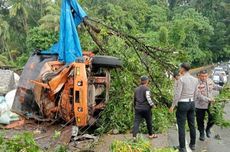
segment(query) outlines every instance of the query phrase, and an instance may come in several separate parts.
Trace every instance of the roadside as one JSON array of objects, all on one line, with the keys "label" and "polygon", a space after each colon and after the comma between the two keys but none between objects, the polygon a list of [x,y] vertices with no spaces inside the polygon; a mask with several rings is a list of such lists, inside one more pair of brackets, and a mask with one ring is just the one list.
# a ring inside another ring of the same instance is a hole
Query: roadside
[{"label": "roadside", "polygon": [[[54,125],[45,123],[39,123],[31,120],[27,120],[25,125],[17,128],[6,130],[1,129],[0,132],[5,134],[5,138],[6,140],[17,134],[25,132],[32,132],[35,136],[34,138],[37,143],[39,147],[46,151],[53,151],[57,146],[61,144],[60,138],[59,140],[60,134],[60,128],[62,128],[61,124]],[[108,134],[104,134],[97,139],[99,140],[93,140],[91,139],[79,141],[72,141],[68,146],[70,151],[74,151],[78,152],[82,151],[101,152],[110,152],[110,147],[113,142],[117,140],[121,141],[133,139],[131,134],[120,134],[114,135]],[[218,152],[216,151],[224,152],[228,152],[230,147],[229,145],[230,141],[230,129],[226,128],[222,128],[215,126],[213,130],[212,138],[208,139],[204,142],[197,140],[197,147],[196,152]],[[176,125],[175,124],[167,133],[159,134],[159,137],[155,139],[149,140],[153,149],[156,148],[172,147],[178,145],[178,139]],[[225,109],[225,118],[230,120],[230,103],[227,103]],[[214,138],[217,134],[221,139]],[[228,77],[228,82],[230,82],[230,77]],[[214,93],[218,96],[218,91]],[[189,141],[189,136],[187,136],[187,141]],[[142,135],[147,139],[148,140],[146,135]]]},{"label": "roadside", "polygon": [[192,75],[196,75],[199,71],[203,70],[207,70],[211,72],[211,68],[212,70],[215,66],[215,64],[211,64],[211,65],[204,66],[196,68],[190,70],[190,72]]},{"label": "roadside", "polygon": [[[116,135],[104,135],[102,136],[97,144],[95,144],[94,148],[95,152],[109,152],[110,146],[113,142],[117,140],[121,141],[128,140],[132,139],[132,135],[130,134],[120,134]],[[149,140],[147,136],[148,135],[140,135],[143,136],[148,140],[150,141],[152,149],[153,148],[161,148],[168,147],[169,144],[167,139],[168,137],[167,133],[163,133],[165,134],[159,134],[157,138]]]},{"label": "roadside", "polygon": [[[61,128],[61,125],[52,125],[47,127],[47,124],[37,124],[36,122],[32,121],[26,121],[26,123],[24,126],[15,128],[13,129],[5,130],[1,129],[0,134],[5,134],[4,139],[6,140],[10,139],[15,135],[17,135],[25,132],[29,132],[33,134],[34,135],[34,139],[38,145],[42,150],[49,151],[55,151],[55,147],[56,148],[63,143],[60,140],[60,135],[57,135],[57,131]],[[108,152],[110,151],[110,147],[113,142],[118,140],[121,141],[133,139],[131,134],[119,134],[115,135],[109,134],[105,134],[99,137],[97,141],[90,139],[79,141],[73,141],[67,145],[70,151],[79,152],[85,151],[90,152]],[[147,136],[148,135],[140,135],[150,141],[152,149],[153,148],[162,148],[167,147],[169,146],[168,139],[168,135],[169,134],[165,133],[164,134],[160,134],[159,133],[158,138],[149,140]]]},{"label": "roadside", "polygon": [[[230,128],[221,128],[217,126],[214,126],[212,130],[212,134],[211,138],[206,138],[206,140],[205,141],[201,141],[197,138],[196,151],[194,152],[229,152],[230,147],[229,142],[230,144]],[[169,129],[168,134],[168,138],[169,146],[172,147],[178,145],[179,145],[178,140],[178,138],[176,126],[172,127],[174,128]],[[225,106],[225,119],[230,120],[230,103],[227,103]],[[187,143],[190,140],[188,131],[186,134],[188,136],[186,137]],[[199,135],[197,130],[197,136],[198,136]]]}]

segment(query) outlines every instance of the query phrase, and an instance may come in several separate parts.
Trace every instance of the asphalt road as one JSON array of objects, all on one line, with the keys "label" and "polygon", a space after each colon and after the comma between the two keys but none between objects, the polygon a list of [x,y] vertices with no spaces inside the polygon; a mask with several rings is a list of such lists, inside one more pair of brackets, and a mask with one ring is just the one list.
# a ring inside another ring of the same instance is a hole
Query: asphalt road
[{"label": "asphalt road", "polygon": [[[206,138],[206,140],[204,141],[200,141],[199,138],[199,133],[197,130],[197,141],[196,148],[195,152],[230,152],[230,128],[221,128],[217,126],[214,126],[212,129],[212,134],[211,138]],[[172,128],[171,128],[168,133],[168,137],[169,145],[171,146],[175,146],[179,145],[178,140],[177,128],[176,126]],[[226,119],[230,120],[230,102],[228,102],[225,106],[225,117]],[[190,152],[191,152],[190,148],[188,148],[188,144],[190,140],[189,138],[189,134],[187,131],[186,135],[187,147],[187,151]],[[215,138],[216,135],[220,136],[220,139]],[[230,83],[230,75],[228,78],[228,82]],[[218,93],[219,92],[215,92],[216,96]]]}]

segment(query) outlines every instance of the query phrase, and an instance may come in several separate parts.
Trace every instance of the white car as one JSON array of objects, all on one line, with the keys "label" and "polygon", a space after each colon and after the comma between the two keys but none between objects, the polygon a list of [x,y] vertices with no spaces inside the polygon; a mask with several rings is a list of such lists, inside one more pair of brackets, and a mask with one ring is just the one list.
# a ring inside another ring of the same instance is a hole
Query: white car
[{"label": "white car", "polygon": [[218,71],[224,71],[223,67],[217,66],[219,67],[214,68],[213,73],[213,74]]},{"label": "white car", "polygon": [[[225,72],[226,71],[214,71],[213,78],[214,83],[218,84],[222,83],[226,83],[227,81],[227,76]],[[222,76],[222,80],[221,78]]]}]

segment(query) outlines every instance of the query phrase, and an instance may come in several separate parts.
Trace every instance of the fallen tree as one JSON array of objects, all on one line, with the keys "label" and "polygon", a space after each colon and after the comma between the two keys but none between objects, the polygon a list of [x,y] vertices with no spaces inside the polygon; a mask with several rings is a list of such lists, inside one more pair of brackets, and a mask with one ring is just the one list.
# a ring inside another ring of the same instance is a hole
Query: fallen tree
[{"label": "fallen tree", "polygon": [[[110,94],[110,102],[100,116],[101,117],[97,123],[100,127],[96,131],[100,133],[107,132],[113,132],[114,130],[118,130],[118,132],[125,132],[131,129],[133,118],[133,90],[139,83],[139,77],[144,74],[149,76],[151,80],[150,88],[152,89],[154,101],[158,107],[155,111],[154,124],[156,132],[166,131],[173,121],[173,115],[168,115],[168,107],[171,103],[172,96],[171,89],[172,83],[169,77],[170,74],[176,67],[173,61],[178,54],[173,54],[176,50],[171,47],[167,47],[163,48],[149,45],[144,39],[118,30],[116,28],[108,26],[103,22],[89,18],[85,18],[83,31],[85,29],[99,49],[98,53],[101,54],[111,55],[119,57],[123,62],[123,68],[120,70],[112,73],[112,86]],[[118,47],[116,48],[110,47],[112,43],[117,43]],[[164,119],[164,120],[169,120],[164,123],[157,123]]]}]

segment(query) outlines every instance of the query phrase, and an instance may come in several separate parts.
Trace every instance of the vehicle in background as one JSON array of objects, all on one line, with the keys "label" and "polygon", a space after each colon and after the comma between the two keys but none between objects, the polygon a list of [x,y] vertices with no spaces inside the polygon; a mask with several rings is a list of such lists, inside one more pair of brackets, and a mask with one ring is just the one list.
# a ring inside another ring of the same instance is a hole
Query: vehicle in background
[{"label": "vehicle in background", "polygon": [[230,69],[230,62],[229,60],[228,65],[229,71]]},{"label": "vehicle in background", "polygon": [[212,78],[215,84],[217,84],[221,85],[221,86],[227,82],[227,76],[224,70],[222,69],[224,68],[215,68],[213,72],[213,78]]},{"label": "vehicle in background", "polygon": [[219,64],[218,66],[213,69],[212,74],[213,75],[215,74],[213,73],[220,71],[224,71],[222,67],[221,68]]},{"label": "vehicle in background", "polygon": [[225,64],[220,67],[225,71],[226,75],[230,74],[229,73],[230,68],[229,67],[227,64]]},{"label": "vehicle in background", "polygon": [[224,71],[223,67],[217,66],[219,67],[215,67],[213,71],[214,74],[216,71]]}]

